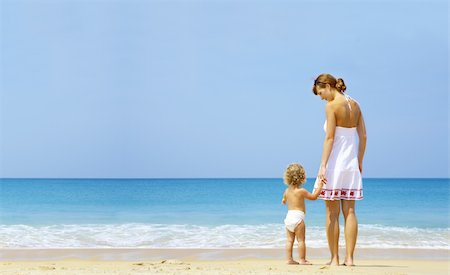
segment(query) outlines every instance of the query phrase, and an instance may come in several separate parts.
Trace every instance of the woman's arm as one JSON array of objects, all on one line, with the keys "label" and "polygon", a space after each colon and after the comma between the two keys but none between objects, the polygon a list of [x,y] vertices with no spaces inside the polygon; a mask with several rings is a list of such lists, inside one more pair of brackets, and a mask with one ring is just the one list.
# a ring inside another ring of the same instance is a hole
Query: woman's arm
[{"label": "woman's arm", "polygon": [[357,131],[359,139],[358,156],[359,167],[361,174],[362,172],[362,165],[365,151],[366,145],[367,137],[364,119],[361,111],[357,126]]},{"label": "woman's arm", "polygon": [[336,127],[336,121],[334,111],[332,108],[331,104],[327,104],[325,108],[326,113],[327,123],[326,134],[323,146],[323,151],[322,155],[320,168],[318,177],[323,180],[330,153],[331,153],[334,140],[335,131]]}]

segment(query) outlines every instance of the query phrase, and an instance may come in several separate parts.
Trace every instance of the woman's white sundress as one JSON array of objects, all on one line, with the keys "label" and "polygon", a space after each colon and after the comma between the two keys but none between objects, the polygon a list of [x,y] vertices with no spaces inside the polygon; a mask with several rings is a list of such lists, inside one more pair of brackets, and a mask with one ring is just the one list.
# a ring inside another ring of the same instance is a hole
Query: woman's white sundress
[{"label": "woman's white sundress", "polygon": [[[359,200],[363,199],[363,192],[362,177],[359,170],[358,157],[358,145],[357,128],[353,127],[351,128],[336,126],[334,141],[327,165],[325,175],[327,182],[323,187],[319,197],[325,200]],[[349,105],[351,112],[351,107],[348,95],[344,94]],[[314,189],[316,189],[320,178],[316,178]],[[324,129],[326,132],[326,122],[325,120]]]}]

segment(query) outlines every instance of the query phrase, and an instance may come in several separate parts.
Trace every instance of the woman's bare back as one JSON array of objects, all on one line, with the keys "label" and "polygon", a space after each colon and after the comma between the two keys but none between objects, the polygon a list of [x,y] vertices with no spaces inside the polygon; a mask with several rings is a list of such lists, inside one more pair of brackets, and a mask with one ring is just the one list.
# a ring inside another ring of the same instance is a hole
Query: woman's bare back
[{"label": "woman's bare back", "polygon": [[357,102],[350,98],[349,97],[347,102],[346,95],[339,94],[330,104],[332,105],[334,111],[336,122],[336,126],[350,128],[357,127],[359,119],[361,113],[360,108]]}]

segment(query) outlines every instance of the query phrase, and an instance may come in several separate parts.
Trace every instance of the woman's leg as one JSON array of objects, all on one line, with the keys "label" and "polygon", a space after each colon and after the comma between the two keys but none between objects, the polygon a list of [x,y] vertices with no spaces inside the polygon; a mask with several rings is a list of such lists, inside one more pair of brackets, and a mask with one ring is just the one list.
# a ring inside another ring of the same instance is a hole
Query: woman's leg
[{"label": "woman's leg", "polygon": [[339,258],[338,254],[339,244],[338,245],[339,239],[339,224],[340,204],[339,200],[334,201],[326,200],[326,230],[329,248],[331,255],[331,260],[329,264],[334,265],[339,265]]},{"label": "woman's leg", "polygon": [[358,229],[358,225],[356,216],[355,211],[355,200],[342,200],[342,209],[345,221],[345,231],[346,253],[346,257],[344,263],[346,265],[353,265],[353,256],[355,248],[357,237]]}]

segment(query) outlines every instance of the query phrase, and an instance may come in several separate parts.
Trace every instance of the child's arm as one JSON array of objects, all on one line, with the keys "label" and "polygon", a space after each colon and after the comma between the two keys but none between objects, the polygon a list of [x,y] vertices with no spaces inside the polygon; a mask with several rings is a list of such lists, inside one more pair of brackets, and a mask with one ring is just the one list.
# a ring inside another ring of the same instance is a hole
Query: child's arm
[{"label": "child's arm", "polygon": [[314,192],[315,193],[310,193],[305,189],[303,188],[301,189],[303,193],[304,198],[311,200],[317,200],[317,199],[319,196],[323,186],[323,184],[326,184],[326,179],[324,179],[320,181],[318,185],[319,189],[318,187]]},{"label": "child's arm", "polygon": [[282,204],[286,204],[286,190],[283,194],[282,200]]}]

